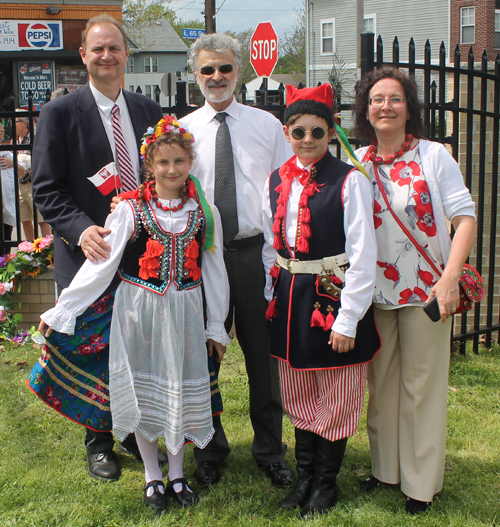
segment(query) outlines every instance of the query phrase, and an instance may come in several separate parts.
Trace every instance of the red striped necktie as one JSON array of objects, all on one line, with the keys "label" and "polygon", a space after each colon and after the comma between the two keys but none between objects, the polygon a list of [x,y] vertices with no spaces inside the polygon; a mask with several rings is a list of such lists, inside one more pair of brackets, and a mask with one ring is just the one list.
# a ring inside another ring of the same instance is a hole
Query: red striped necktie
[{"label": "red striped necktie", "polygon": [[135,175],[120,124],[119,109],[118,105],[115,104],[112,109],[112,126],[116,149],[120,177],[122,185],[122,191],[132,191],[138,188],[137,179]]}]

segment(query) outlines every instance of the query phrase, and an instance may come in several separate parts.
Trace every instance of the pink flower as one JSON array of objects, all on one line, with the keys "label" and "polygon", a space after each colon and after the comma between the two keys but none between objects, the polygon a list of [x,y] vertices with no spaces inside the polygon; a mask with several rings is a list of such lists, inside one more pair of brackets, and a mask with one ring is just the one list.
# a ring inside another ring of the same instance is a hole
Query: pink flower
[{"label": "pink flower", "polygon": [[21,251],[23,251],[29,253],[33,252],[33,250],[34,248],[32,243],[27,241],[23,241],[25,242],[21,242],[18,246],[18,250]]},{"label": "pink flower", "polygon": [[4,295],[6,291],[6,288],[4,284],[0,282],[0,295]]},{"label": "pink flower", "polygon": [[4,311],[0,311],[0,322],[4,322],[5,321],[7,317],[6,316],[6,312]]},{"label": "pink flower", "polygon": [[43,249],[51,245],[52,241],[52,235],[48,235],[40,240],[38,247],[41,249]]}]

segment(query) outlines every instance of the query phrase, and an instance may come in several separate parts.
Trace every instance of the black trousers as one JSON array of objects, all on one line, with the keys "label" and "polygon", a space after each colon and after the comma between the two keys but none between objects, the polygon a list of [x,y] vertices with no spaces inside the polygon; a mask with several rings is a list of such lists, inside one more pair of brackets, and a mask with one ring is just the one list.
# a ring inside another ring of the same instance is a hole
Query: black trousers
[{"label": "black trousers", "polygon": [[[283,415],[279,385],[278,361],[270,356],[269,347],[269,324],[265,317],[267,303],[264,296],[265,276],[262,261],[262,243],[250,247],[234,250],[224,250],[224,257],[230,285],[230,307],[226,327],[227,332],[231,327],[234,319],[238,341],[244,354],[249,386],[250,418],[254,433],[252,445],[252,454],[258,463],[266,465],[283,460],[287,448],[282,442],[282,421]],[[197,462],[209,460],[219,462],[229,454],[230,449],[219,415],[214,420],[215,435],[205,449],[194,448],[194,455]],[[219,374],[220,364],[214,361],[216,373]]]}]

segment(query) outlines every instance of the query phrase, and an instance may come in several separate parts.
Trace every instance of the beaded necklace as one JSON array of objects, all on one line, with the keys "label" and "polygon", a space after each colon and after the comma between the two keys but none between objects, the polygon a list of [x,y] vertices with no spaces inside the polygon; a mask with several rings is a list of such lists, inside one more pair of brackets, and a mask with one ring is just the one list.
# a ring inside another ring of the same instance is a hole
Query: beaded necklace
[{"label": "beaded necklace", "polygon": [[367,153],[367,159],[371,161],[375,164],[386,164],[390,165],[398,158],[402,156],[404,152],[410,150],[413,139],[413,135],[410,133],[408,133],[405,138],[404,142],[394,155],[388,156],[384,158],[377,155],[377,151],[378,141],[375,139],[373,139]]},{"label": "beaded necklace", "polygon": [[183,200],[179,205],[178,205],[171,207],[170,207],[166,205],[162,205],[159,200],[156,190],[152,185],[150,188],[151,196],[151,200],[155,203],[157,208],[161,208],[164,211],[176,212],[182,209],[185,203]]}]

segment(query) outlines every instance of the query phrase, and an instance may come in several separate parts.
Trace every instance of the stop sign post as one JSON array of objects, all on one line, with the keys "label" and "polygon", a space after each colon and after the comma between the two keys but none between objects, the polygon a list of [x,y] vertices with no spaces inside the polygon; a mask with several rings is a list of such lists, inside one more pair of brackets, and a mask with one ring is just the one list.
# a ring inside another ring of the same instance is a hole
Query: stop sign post
[{"label": "stop sign post", "polygon": [[251,39],[251,63],[257,75],[257,76],[270,77],[278,59],[278,37],[271,23],[269,22],[263,22],[258,24]]}]

